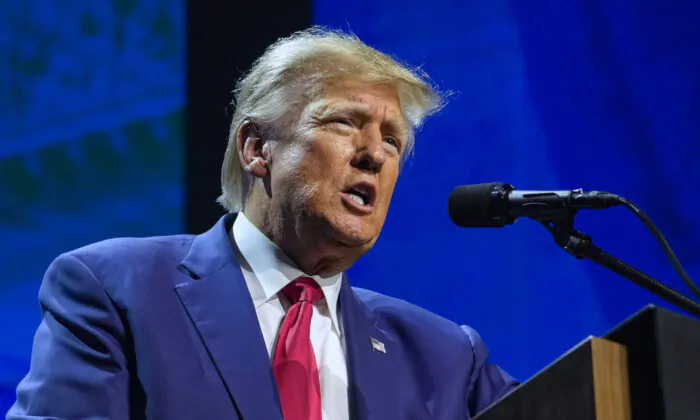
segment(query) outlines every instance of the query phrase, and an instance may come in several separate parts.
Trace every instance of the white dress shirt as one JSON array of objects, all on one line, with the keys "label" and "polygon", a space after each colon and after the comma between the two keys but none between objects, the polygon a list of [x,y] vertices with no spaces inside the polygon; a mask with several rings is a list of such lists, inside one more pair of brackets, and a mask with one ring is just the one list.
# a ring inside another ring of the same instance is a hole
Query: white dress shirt
[{"label": "white dress shirt", "polygon": [[347,366],[345,358],[340,309],[338,303],[342,273],[329,277],[311,276],[304,273],[273,243],[248,220],[243,213],[239,213],[231,230],[233,246],[254,305],[269,356],[272,360],[276,339],[286,312],[291,305],[287,298],[279,292],[290,282],[301,276],[313,278],[323,290],[324,298],[313,305],[313,313],[311,323],[310,337],[319,373],[323,420],[349,419]]}]

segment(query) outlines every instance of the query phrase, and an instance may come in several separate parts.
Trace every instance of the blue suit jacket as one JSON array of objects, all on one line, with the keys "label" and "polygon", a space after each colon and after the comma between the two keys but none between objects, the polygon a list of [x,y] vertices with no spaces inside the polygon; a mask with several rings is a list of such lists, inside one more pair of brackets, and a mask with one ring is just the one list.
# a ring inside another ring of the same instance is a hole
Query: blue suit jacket
[{"label": "blue suit jacket", "polygon": [[[108,240],[62,255],[50,265],[38,294],[44,316],[35,336],[30,371],[18,386],[17,400],[8,414],[9,419],[45,418],[136,419],[282,419],[274,377],[252,301],[230,245],[227,231],[236,216],[222,218],[211,230],[201,235]],[[340,295],[348,365],[350,411],[352,419],[467,419],[515,387],[515,381],[496,366],[486,363],[487,351],[475,330],[460,326],[406,302],[349,286],[344,278]],[[372,349],[370,337],[385,343],[386,354]]]}]

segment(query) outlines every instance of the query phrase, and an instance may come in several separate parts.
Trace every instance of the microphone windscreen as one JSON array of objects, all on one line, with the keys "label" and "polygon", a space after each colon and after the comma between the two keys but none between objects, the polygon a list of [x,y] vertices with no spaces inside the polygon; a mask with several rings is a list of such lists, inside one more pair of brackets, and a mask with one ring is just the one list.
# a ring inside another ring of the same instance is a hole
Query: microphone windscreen
[{"label": "microphone windscreen", "polygon": [[464,227],[501,227],[505,225],[503,218],[497,217],[500,214],[499,209],[494,208],[500,197],[493,196],[504,189],[504,183],[491,183],[457,186],[451,193],[448,200],[448,211],[451,219],[457,226]]}]

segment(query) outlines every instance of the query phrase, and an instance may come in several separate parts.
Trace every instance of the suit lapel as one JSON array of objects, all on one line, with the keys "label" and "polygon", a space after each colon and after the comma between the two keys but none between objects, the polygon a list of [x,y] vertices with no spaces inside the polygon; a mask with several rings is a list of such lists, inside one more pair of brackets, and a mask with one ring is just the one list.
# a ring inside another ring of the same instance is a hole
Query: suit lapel
[{"label": "suit lapel", "polygon": [[[391,419],[400,418],[397,408],[400,401],[398,391],[402,384],[396,382],[400,367],[398,343],[378,328],[376,316],[366,307],[350,286],[346,276],[344,275],[340,298],[348,364],[350,413],[352,419]],[[379,351],[372,346],[372,340],[384,345],[386,353]]]},{"label": "suit lapel", "polygon": [[209,231],[196,237],[189,253],[182,262],[182,266],[194,280],[178,285],[174,288],[197,330],[229,394],[234,402],[240,417],[251,419],[282,419],[281,410],[274,376],[252,301],[240,268],[237,263],[229,242],[228,229],[236,216],[231,215],[223,218]]}]

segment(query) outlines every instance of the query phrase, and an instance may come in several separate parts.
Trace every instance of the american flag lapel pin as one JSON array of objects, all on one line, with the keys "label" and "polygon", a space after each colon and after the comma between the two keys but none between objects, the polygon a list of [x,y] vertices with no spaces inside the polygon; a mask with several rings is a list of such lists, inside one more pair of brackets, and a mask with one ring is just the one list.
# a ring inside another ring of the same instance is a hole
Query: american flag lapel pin
[{"label": "american flag lapel pin", "polygon": [[379,352],[383,354],[386,354],[386,348],[383,342],[380,341],[372,337],[369,337],[371,345],[373,350]]}]

